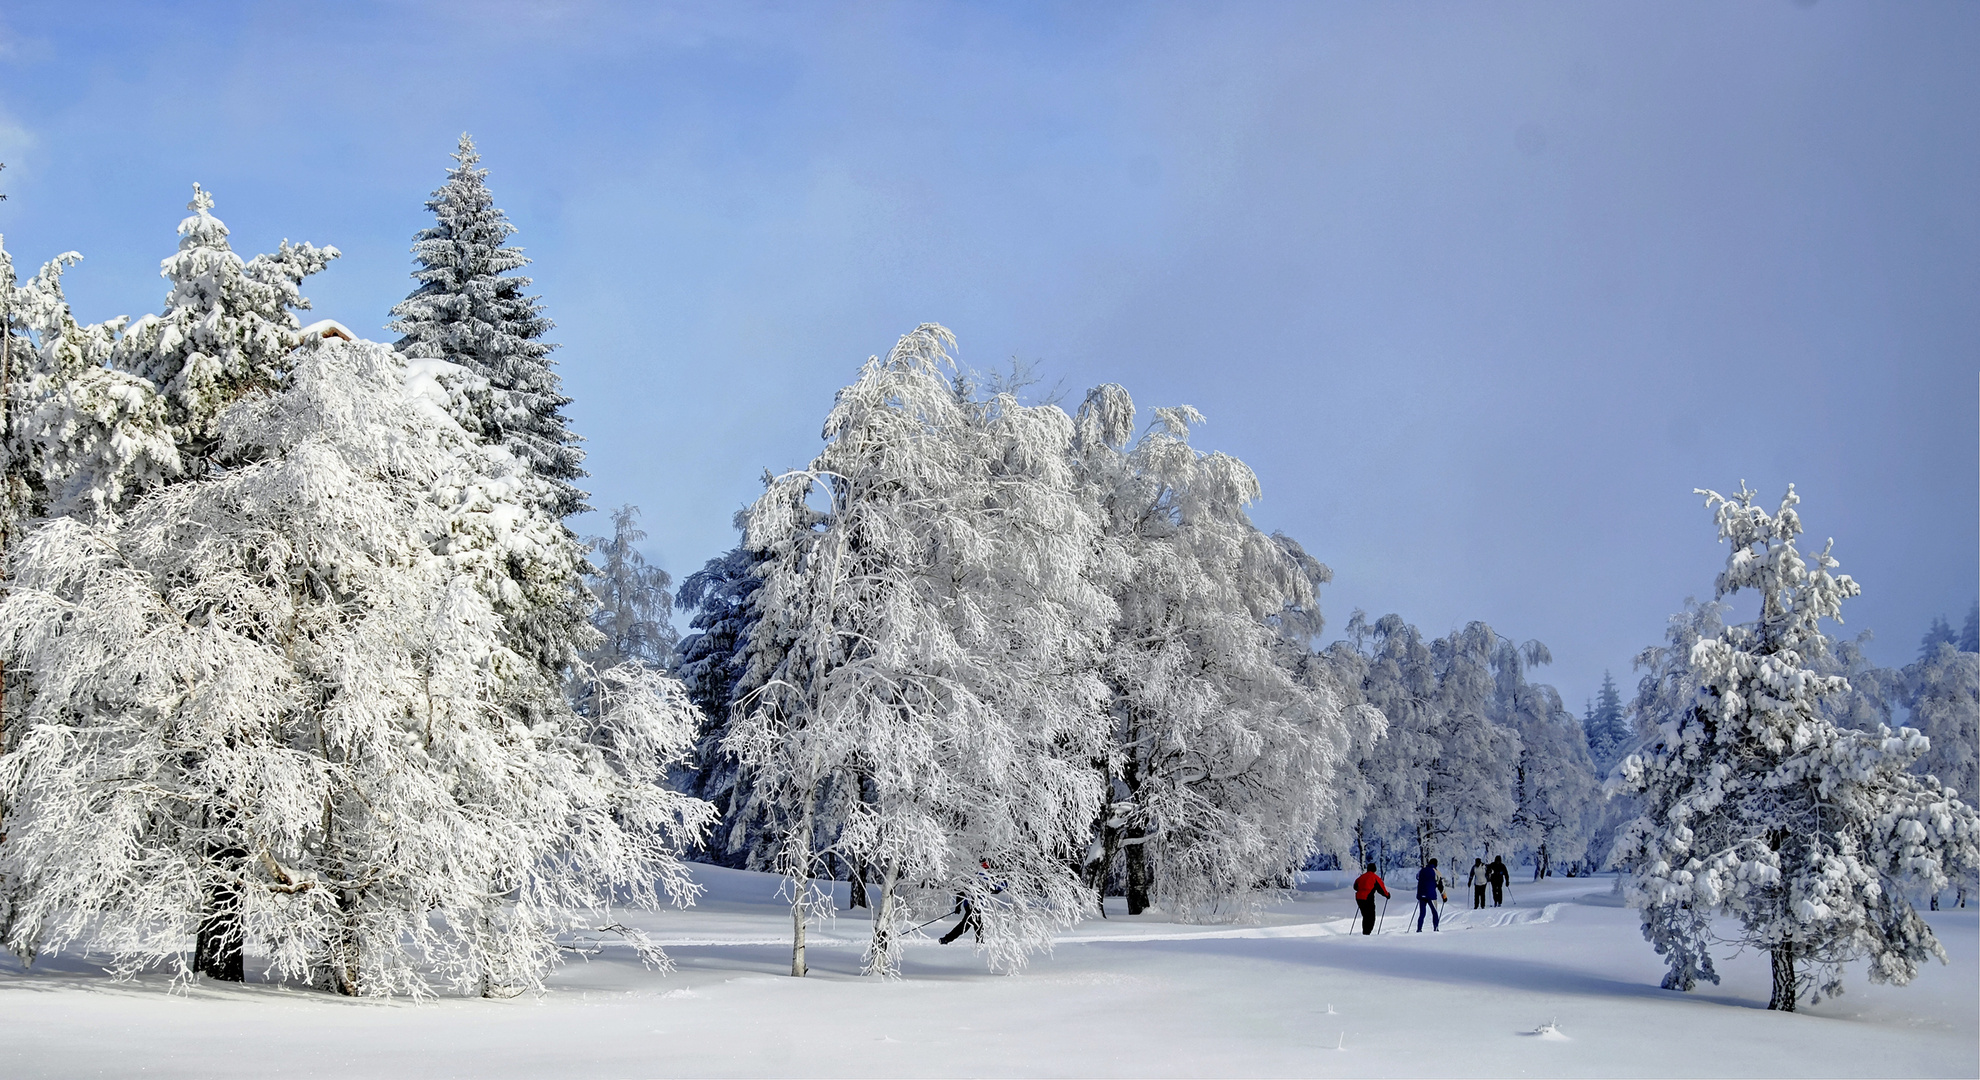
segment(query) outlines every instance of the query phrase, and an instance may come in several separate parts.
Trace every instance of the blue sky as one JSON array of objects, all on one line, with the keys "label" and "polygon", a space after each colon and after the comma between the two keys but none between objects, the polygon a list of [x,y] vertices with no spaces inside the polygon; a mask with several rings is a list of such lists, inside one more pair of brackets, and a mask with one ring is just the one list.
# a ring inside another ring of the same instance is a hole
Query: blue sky
[{"label": "blue sky", "polygon": [[1961,619],[1980,586],[1980,7],[1969,3],[1133,4],[54,4],[17,0],[0,11],[0,233],[23,266],[75,248],[70,294],[84,318],[157,310],[158,271],[195,180],[210,188],[241,252],[265,251],[285,237],[337,245],[345,256],[307,286],[319,313],[373,335],[410,286],[408,244],[461,130],[474,134],[552,319],[575,426],[587,438],[595,506],[642,506],[649,557],[679,577],[733,542],[729,517],[755,495],[759,475],[808,461],[835,388],[919,321],[944,322],[980,368],[1022,359],[1071,392],[1117,380],[1144,406],[1191,403],[1209,416],[1197,443],[1245,458],[1265,485],[1256,520],[1295,535],[1337,572],[1322,600],[1336,629],[1353,608],[1399,613],[1436,634],[1474,618],[1553,648],[1552,680],[1577,710],[1609,668],[1620,680],[1688,594],[1707,595],[1724,556],[1693,487],[1800,488],[1804,523],[1863,585],[1844,631],[1875,630],[1873,657],[1903,663],[1933,615]]}]

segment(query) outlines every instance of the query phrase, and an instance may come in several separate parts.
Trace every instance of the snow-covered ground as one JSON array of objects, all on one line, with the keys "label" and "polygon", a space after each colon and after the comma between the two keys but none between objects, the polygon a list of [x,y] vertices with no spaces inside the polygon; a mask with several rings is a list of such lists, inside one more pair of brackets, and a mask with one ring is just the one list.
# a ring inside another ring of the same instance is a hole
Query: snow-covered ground
[{"label": "snow-covered ground", "polygon": [[0,1076],[368,1077],[1057,1075],[1628,1076],[1975,1076],[1980,1070],[1980,950],[1974,909],[1928,913],[1953,962],[1932,966],[1909,988],[1874,987],[1854,970],[1845,996],[1792,1015],[1765,1012],[1768,968],[1761,954],[1722,958],[1723,985],[1684,995],[1657,989],[1661,967],[1603,877],[1516,886],[1507,907],[1474,913],[1453,904],[1442,933],[1402,933],[1404,901],[1392,902],[1386,932],[1370,939],[1350,932],[1352,901],[1336,874],[1320,874],[1252,926],[1206,927],[1118,915],[1079,926],[1019,977],[992,976],[964,944],[911,946],[899,982],[857,976],[866,921],[855,913],[812,933],[808,979],[788,978],[788,919],[773,878],[701,866],[708,892],[695,908],[636,917],[679,965],[667,976],[646,970],[618,946],[557,972],[551,993],[504,1001],[370,1002],[275,986],[198,984],[189,994],[168,994],[163,977],[116,983],[80,956],[47,957],[29,974],[11,960],[0,972]]}]

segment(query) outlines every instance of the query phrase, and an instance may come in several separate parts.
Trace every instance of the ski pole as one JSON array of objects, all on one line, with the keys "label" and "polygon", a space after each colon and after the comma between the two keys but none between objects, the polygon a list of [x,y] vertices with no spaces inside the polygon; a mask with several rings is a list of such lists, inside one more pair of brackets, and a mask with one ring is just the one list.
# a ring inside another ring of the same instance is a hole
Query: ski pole
[{"label": "ski pole", "polygon": [[952,911],[935,917],[907,931],[909,933],[915,932],[935,922],[940,921],[958,912]]},{"label": "ski pole", "polygon": [[1377,934],[1381,933],[1385,930],[1386,916],[1386,910],[1390,897],[1385,894],[1383,901],[1383,908],[1381,916],[1378,921]]}]

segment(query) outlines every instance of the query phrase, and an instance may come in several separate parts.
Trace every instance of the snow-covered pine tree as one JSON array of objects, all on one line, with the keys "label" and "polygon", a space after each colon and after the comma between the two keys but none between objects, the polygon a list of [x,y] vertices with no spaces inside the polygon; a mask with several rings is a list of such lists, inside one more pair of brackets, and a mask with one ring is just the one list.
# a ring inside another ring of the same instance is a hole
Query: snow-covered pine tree
[{"label": "snow-covered pine tree", "polygon": [[1945,953],[1906,897],[1907,883],[1936,889],[1980,862],[1980,818],[1949,789],[1908,772],[1927,742],[1912,728],[1865,733],[1839,729],[1822,714],[1821,700],[1848,688],[1845,678],[1819,673],[1813,665],[1829,648],[1819,620],[1838,617],[1843,600],[1860,592],[1825,549],[1808,560],[1794,546],[1801,529],[1793,487],[1771,514],[1743,487],[1732,498],[1701,490],[1731,551],[1716,586],[1717,599],[1757,593],[1757,619],[1743,625],[1720,625],[1717,604],[1674,619],[1671,648],[1658,651],[1645,694],[1658,708],[1651,745],[1625,759],[1611,785],[1641,798],[1642,812],[1617,842],[1616,860],[1626,871],[1625,896],[1643,914],[1645,935],[1671,963],[1665,987],[1688,990],[1698,978],[1716,979],[1708,953],[1714,912],[1738,918],[1741,944],[1769,950],[1774,965],[1770,1008],[1791,1011],[1810,986],[1818,997],[1841,993],[1841,964],[1868,955],[1872,981],[1907,983],[1924,959]]},{"label": "snow-covered pine tree", "polygon": [[822,849],[875,870],[880,892],[864,970],[881,975],[897,972],[902,938],[916,905],[965,897],[975,909],[992,966],[1012,971],[1093,902],[1073,870],[1103,790],[1088,762],[1106,752],[1103,689],[1093,673],[1113,608],[1083,577],[1098,527],[1079,500],[1068,462],[1073,425],[1055,406],[1023,407],[1007,395],[973,401],[949,375],[951,335],[926,324],[902,338],[885,360],[873,358],[840,394],[825,426],[826,447],[807,470],[777,477],[750,511],[747,544],[759,557],[758,617],[748,639],[750,697],[740,703],[726,744],[749,775],[746,814],[761,814],[783,841],[778,863],[794,892],[793,975],[804,974],[803,935]]},{"label": "snow-covered pine tree", "polygon": [[1970,653],[1980,653],[1980,601],[1976,601],[1965,620],[1956,645],[1959,651]]},{"label": "snow-covered pine tree", "polygon": [[1315,850],[1317,828],[1336,814],[1334,779],[1359,741],[1354,726],[1380,725],[1372,709],[1349,713],[1329,682],[1298,679],[1278,659],[1277,632],[1268,622],[1289,609],[1314,609],[1313,581],[1285,547],[1253,526],[1244,508],[1261,494],[1255,475],[1238,459],[1190,447],[1190,426],[1203,418],[1189,407],[1156,410],[1156,423],[1128,448],[1134,407],[1124,388],[1109,385],[1091,391],[1077,421],[1079,463],[1091,504],[1099,506],[1104,526],[1097,578],[1112,587],[1121,613],[1103,666],[1116,724],[1108,764],[1114,794],[1098,832],[1098,866],[1111,867],[1117,854],[1123,859],[1130,913],[1158,903],[1183,920],[1228,917],[1248,911],[1267,883],[1286,880]]},{"label": "snow-covered pine tree", "polygon": [[659,891],[685,901],[694,889],[676,855],[709,817],[706,805],[651,783],[692,738],[693,712],[676,684],[631,667],[606,674],[602,707],[580,720],[539,666],[506,647],[501,616],[489,599],[489,549],[533,547],[564,532],[538,509],[532,479],[503,451],[481,447],[423,393],[433,385],[385,346],[317,341],[283,363],[280,389],[252,392],[211,419],[213,471],[146,493],[119,520],[47,520],[23,541],[10,596],[0,605],[0,642],[29,687],[28,730],[0,761],[0,796],[15,813],[1,857],[11,887],[7,945],[28,957],[85,934],[126,973],[157,964],[239,980],[249,941],[265,949],[271,973],[358,994],[429,993],[429,969],[460,990],[534,987],[557,955],[556,934],[586,925],[617,896],[649,904]]},{"label": "snow-covered pine tree", "polygon": [[1571,866],[1583,858],[1601,787],[1595,776],[1581,728],[1551,685],[1527,683],[1525,675],[1527,668],[1551,662],[1550,652],[1538,640],[1517,645],[1503,637],[1495,648],[1493,660],[1496,684],[1492,715],[1495,723],[1519,735],[1519,753],[1515,768],[1513,838],[1532,854],[1535,880],[1552,874],[1555,863]]},{"label": "snow-covered pine tree", "polygon": [[517,230],[494,204],[473,140],[464,132],[453,155],[456,164],[425,205],[437,222],[416,235],[412,252],[419,266],[412,274],[419,286],[392,310],[390,329],[403,335],[395,346],[408,356],[441,359],[460,366],[473,376],[456,408],[456,419],[486,441],[502,445],[548,483],[542,488],[543,508],[558,520],[587,510],[585,493],[574,482],[585,476],[580,438],[570,428],[562,410],[569,404],[550,354],[555,346],[540,339],[552,326],[537,297],[525,295],[532,279],[514,272],[529,264],[521,248],[505,244]]},{"label": "snow-covered pine tree", "polygon": [[673,664],[678,635],[672,625],[671,579],[663,569],[649,565],[635,546],[647,536],[638,526],[638,508],[626,504],[612,513],[613,536],[590,538],[587,542],[593,557],[594,572],[587,576],[589,587],[598,604],[589,621],[603,639],[588,661],[601,670],[630,662],[652,670],[665,670]]}]

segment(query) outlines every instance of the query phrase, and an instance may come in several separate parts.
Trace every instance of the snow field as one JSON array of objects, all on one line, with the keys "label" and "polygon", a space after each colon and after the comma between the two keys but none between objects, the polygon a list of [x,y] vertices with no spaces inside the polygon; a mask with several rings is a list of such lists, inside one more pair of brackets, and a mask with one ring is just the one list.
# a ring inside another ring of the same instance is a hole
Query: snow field
[{"label": "snow field", "polygon": [[667,976],[642,969],[627,948],[612,946],[558,970],[547,994],[510,1000],[446,999],[422,1004],[353,1000],[280,986],[201,983],[188,995],[167,994],[163,975],[117,984],[79,956],[48,957],[29,975],[11,961],[0,979],[0,1075],[16,1078],[139,1074],[170,1077],[901,1076],[1971,1076],[1980,1072],[1980,944],[1973,910],[1927,912],[1953,963],[1929,965],[1910,988],[1869,986],[1855,966],[1845,996],[1790,1015],[1764,1011],[1769,976],[1764,955],[1721,957],[1723,985],[1684,995],[1657,989],[1664,965],[1641,939],[1635,913],[1615,904],[1607,877],[1515,885],[1509,907],[1473,912],[1452,905],[1441,933],[1399,933],[1407,900],[1392,900],[1386,933],[1366,939],[1351,931],[1352,899],[1336,874],[1318,874],[1251,926],[1182,926],[1156,914],[1084,922],[1017,977],[993,976],[965,945],[936,946],[945,918],[908,946],[897,982],[857,976],[868,921],[856,911],[812,930],[809,978],[788,978],[788,914],[768,876],[695,866],[707,891],[698,906],[627,918],[665,944],[678,969]]}]

